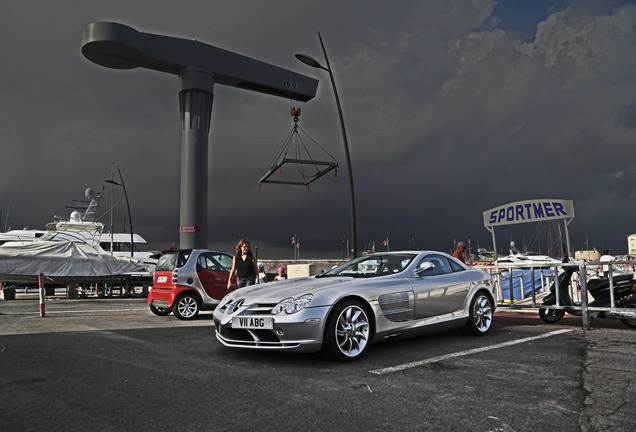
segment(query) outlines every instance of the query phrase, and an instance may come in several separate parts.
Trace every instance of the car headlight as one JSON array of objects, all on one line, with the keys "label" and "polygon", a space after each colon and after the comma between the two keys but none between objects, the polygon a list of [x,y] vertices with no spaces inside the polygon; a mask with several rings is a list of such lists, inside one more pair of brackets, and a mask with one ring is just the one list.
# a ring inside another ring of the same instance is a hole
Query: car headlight
[{"label": "car headlight", "polygon": [[280,302],[271,310],[271,314],[274,315],[278,315],[290,305],[294,302],[293,298],[290,297],[285,299]]},{"label": "car headlight", "polygon": [[276,316],[284,311],[287,314],[291,314],[296,313],[302,310],[309,305],[314,298],[313,294],[307,294],[295,299],[291,297],[285,299],[280,302],[272,309],[271,314]]},{"label": "car headlight", "polygon": [[288,314],[292,314],[300,311],[310,304],[314,297],[312,294],[307,294],[300,297],[291,303],[284,311]]}]

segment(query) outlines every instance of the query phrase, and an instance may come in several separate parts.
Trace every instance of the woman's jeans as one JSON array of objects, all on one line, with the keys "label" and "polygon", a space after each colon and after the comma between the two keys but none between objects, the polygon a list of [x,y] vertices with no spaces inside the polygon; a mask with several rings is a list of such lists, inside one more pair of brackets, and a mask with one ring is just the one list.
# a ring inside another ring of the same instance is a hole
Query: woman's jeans
[{"label": "woman's jeans", "polygon": [[241,277],[237,278],[237,288],[240,288],[252,285],[256,284],[255,283],[255,276],[250,276],[252,277]]}]

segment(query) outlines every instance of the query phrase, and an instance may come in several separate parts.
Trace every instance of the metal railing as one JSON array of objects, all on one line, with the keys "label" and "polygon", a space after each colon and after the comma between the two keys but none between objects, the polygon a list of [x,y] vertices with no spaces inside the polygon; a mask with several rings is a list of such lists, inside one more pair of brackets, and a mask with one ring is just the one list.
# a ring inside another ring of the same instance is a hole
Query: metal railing
[{"label": "metal railing", "polygon": [[[619,272],[634,273],[636,266],[635,261],[617,261],[605,262],[580,260],[582,261],[546,265],[537,263],[486,265],[474,266],[485,271],[491,275],[495,288],[497,307],[515,309],[554,309],[563,310],[568,313],[582,317],[582,324],[585,329],[589,329],[591,325],[591,317],[603,313],[606,317],[636,319],[636,309],[616,307],[614,276]],[[590,306],[587,284],[589,279],[600,275],[602,266],[609,266],[610,292],[610,305],[605,307],[598,307]],[[568,285],[568,292],[573,304],[564,305],[560,297],[559,276],[565,267],[578,266],[578,271],[574,273]],[[556,305],[542,305],[542,299],[550,293],[550,288],[554,283],[556,298]]]}]

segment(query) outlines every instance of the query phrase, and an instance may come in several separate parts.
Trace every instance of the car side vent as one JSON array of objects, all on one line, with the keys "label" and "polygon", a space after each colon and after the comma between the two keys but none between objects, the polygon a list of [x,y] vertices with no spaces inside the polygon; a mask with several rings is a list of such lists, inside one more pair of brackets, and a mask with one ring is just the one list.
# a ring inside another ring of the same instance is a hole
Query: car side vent
[{"label": "car side vent", "polygon": [[382,295],[378,298],[378,302],[384,316],[391,321],[397,322],[412,319],[412,303],[409,292],[397,292],[399,293],[394,293]]}]

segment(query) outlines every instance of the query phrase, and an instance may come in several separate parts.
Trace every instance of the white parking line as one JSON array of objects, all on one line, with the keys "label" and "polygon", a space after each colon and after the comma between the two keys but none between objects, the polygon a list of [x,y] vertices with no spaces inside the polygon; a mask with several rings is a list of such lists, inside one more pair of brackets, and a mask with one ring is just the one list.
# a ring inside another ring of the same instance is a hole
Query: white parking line
[{"label": "white parking line", "polygon": [[486,347],[478,348],[460,352],[453,353],[418,361],[408,363],[391,367],[369,371],[371,373],[381,375],[396,372],[423,365],[437,362],[452,358],[459,357],[505,347],[523,343],[530,341],[549,337],[573,331],[573,329],[562,329],[545,334],[507,342]]}]

